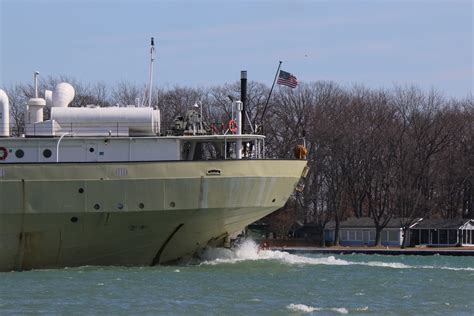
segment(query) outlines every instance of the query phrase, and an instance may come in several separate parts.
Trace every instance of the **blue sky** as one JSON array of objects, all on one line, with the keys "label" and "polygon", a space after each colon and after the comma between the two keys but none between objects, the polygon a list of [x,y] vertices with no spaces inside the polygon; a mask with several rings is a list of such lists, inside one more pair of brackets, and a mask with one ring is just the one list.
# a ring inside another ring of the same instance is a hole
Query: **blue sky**
[{"label": "blue sky", "polygon": [[240,70],[247,70],[249,79],[271,85],[279,59],[283,61],[282,69],[293,73],[301,81],[331,80],[343,85],[361,84],[374,88],[382,87],[389,88],[396,84],[415,84],[425,89],[436,88],[448,96],[463,97],[474,92],[473,73],[473,1],[388,1],[378,0],[328,1],[268,0],[240,1],[206,0],[202,1],[62,0],[0,0],[0,86],[31,81],[33,71],[38,70],[45,76],[67,75],[84,82],[102,81],[111,85],[123,80],[142,85],[147,81],[149,37],[156,37],[157,55],[154,83],[163,87],[183,86],[204,87],[238,81],[240,77]]}]

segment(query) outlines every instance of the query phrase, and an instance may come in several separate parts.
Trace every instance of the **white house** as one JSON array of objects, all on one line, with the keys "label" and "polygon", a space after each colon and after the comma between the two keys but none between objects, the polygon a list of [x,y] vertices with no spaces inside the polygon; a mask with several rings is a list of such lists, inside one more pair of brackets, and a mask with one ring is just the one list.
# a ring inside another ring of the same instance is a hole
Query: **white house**
[{"label": "white house", "polygon": [[[375,245],[375,239],[376,231],[373,219],[369,217],[354,218],[354,217],[341,222],[339,231],[340,241],[340,245],[345,246],[371,246]],[[381,243],[385,246],[401,246],[403,239],[402,221],[398,218],[392,218],[381,232]],[[325,232],[325,240],[328,244],[334,242],[335,226],[335,222],[332,221],[326,225]]]},{"label": "white house", "polygon": [[474,219],[426,219],[414,225],[411,229],[410,233],[411,245],[443,246],[474,246]]}]

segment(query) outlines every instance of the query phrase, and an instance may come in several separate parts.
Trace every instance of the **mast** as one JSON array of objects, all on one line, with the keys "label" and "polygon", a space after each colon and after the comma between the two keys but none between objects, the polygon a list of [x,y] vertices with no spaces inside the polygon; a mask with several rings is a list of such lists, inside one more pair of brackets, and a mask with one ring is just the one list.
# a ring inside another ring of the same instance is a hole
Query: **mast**
[{"label": "mast", "polygon": [[152,94],[152,90],[153,70],[153,66],[155,50],[154,43],[154,39],[155,38],[151,37],[150,57],[149,76],[149,82],[148,93],[149,93],[148,100],[148,107],[151,107]]},{"label": "mast", "polygon": [[34,97],[37,98],[38,98],[38,80],[39,72],[37,71],[35,71],[34,76],[34,81],[35,93]]}]

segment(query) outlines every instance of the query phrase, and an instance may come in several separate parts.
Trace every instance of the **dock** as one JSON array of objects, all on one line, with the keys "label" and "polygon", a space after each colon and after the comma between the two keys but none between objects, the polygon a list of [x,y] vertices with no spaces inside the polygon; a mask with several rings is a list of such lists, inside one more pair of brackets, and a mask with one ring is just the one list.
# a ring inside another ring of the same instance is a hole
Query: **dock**
[{"label": "dock", "polygon": [[433,255],[456,256],[474,256],[474,247],[455,247],[437,248],[433,247],[415,248],[385,248],[377,247],[379,248],[371,247],[270,247],[271,250],[284,251],[293,254],[329,254],[342,255],[357,254],[380,255],[408,255],[429,256]]}]

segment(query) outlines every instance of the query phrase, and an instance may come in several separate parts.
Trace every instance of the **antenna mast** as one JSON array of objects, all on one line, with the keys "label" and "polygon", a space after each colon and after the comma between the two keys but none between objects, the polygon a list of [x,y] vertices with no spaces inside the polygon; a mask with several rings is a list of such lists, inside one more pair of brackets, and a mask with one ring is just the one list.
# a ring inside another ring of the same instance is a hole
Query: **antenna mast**
[{"label": "antenna mast", "polygon": [[148,99],[148,107],[151,107],[152,95],[152,90],[153,70],[153,66],[155,50],[154,43],[154,39],[155,38],[151,37],[150,60],[149,77],[149,85],[148,90],[149,94]]},{"label": "antenna mast", "polygon": [[37,71],[35,71],[34,75],[34,79],[35,93],[34,97],[37,98],[38,98],[38,77],[40,73]]}]

